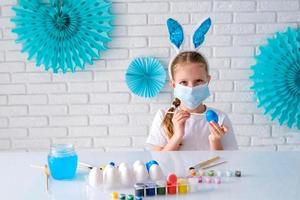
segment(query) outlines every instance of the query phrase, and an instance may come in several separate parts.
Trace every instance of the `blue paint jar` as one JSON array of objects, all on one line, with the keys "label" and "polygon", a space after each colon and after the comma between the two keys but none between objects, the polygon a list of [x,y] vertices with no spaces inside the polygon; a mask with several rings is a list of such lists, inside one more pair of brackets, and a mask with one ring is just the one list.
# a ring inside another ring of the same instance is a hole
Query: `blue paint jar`
[{"label": "blue paint jar", "polygon": [[146,196],[155,196],[156,194],[156,184],[151,182],[147,183],[145,183],[146,192]]},{"label": "blue paint jar", "polygon": [[75,177],[77,166],[78,158],[73,145],[71,144],[54,144],[52,145],[51,146],[50,151],[48,155],[48,164],[50,171],[51,176],[55,179],[58,180],[71,179]]}]

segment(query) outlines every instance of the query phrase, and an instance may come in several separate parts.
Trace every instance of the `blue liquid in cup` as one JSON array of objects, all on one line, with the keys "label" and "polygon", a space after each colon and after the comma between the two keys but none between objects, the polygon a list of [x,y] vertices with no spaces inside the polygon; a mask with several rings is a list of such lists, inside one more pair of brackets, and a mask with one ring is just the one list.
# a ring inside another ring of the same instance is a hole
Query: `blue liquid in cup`
[{"label": "blue liquid in cup", "polygon": [[75,176],[77,168],[78,157],[74,150],[73,146],[72,145],[72,149],[65,147],[60,146],[58,147],[51,147],[51,150],[48,156],[48,164],[50,171],[51,176],[56,180],[73,179]]}]

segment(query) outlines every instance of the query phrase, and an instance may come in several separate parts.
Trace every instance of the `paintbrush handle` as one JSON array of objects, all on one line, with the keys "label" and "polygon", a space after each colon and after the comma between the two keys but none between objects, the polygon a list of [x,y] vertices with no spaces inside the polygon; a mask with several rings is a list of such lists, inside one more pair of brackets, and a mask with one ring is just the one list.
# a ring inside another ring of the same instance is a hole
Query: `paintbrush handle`
[{"label": "paintbrush handle", "polygon": [[221,162],[208,166],[201,168],[204,169],[208,169],[225,163],[228,161],[224,161],[222,162]]},{"label": "paintbrush handle", "polygon": [[[189,114],[193,115],[204,115],[204,113],[197,113],[192,112],[192,113]],[[176,113],[174,112],[169,111],[169,112],[166,113],[172,114]]]},{"label": "paintbrush handle", "polygon": [[215,156],[217,157],[214,157],[205,161],[202,162],[194,166],[194,168],[201,168],[221,158],[219,156]]},{"label": "paintbrush handle", "polygon": [[92,169],[94,167],[90,165],[85,163],[79,162],[78,161],[78,166],[90,168],[88,169]]}]

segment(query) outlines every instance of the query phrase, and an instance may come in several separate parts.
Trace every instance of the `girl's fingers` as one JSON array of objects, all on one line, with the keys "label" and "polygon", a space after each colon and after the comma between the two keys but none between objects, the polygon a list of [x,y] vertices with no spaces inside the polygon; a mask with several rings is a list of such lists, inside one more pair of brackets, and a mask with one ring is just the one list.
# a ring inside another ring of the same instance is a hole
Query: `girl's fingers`
[{"label": "girl's fingers", "polygon": [[215,123],[216,122],[211,122],[212,124],[218,131],[220,133],[223,135],[227,132],[228,128],[227,127],[222,125],[220,128],[219,124]]},{"label": "girl's fingers", "polygon": [[175,121],[179,122],[182,122],[186,121],[189,117],[190,116],[183,116],[181,117]]},{"label": "girl's fingers", "polygon": [[227,126],[223,125],[221,127],[224,131],[225,133],[229,130]]},{"label": "girl's fingers", "polygon": [[220,136],[220,134],[219,134],[217,129],[211,124],[209,124],[210,131],[213,135],[218,136]]},{"label": "girl's fingers", "polygon": [[173,118],[175,119],[173,120],[178,121],[182,118],[189,118],[189,116],[187,115],[179,115]]},{"label": "girl's fingers", "polygon": [[218,133],[223,133],[224,132],[222,128],[219,126],[220,125],[214,122],[210,122],[211,125],[216,129]]},{"label": "girl's fingers", "polygon": [[224,133],[223,129],[220,128],[216,123],[212,122],[211,121],[210,125],[216,133],[217,134],[221,136],[223,136],[225,132]]},{"label": "girl's fingers", "polygon": [[183,116],[190,116],[190,113],[189,113],[185,111],[178,111],[176,114],[175,112],[174,119],[177,119]]}]

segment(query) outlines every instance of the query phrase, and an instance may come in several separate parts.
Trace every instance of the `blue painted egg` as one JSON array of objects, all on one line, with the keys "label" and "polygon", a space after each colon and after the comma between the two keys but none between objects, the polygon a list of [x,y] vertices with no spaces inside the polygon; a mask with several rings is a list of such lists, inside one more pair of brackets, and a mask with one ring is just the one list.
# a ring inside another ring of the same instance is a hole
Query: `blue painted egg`
[{"label": "blue painted egg", "polygon": [[206,113],[206,119],[208,122],[215,121],[213,122],[218,123],[218,115],[212,110],[207,110]]}]

